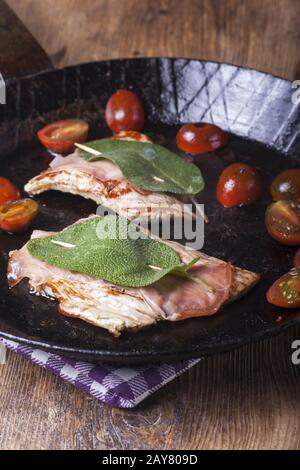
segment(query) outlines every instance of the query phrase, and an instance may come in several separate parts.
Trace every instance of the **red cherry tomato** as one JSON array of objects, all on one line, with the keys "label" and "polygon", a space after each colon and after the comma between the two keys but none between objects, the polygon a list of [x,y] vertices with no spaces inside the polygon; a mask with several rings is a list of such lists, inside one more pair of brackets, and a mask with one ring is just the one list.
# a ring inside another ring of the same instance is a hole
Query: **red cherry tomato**
[{"label": "red cherry tomato", "polygon": [[300,248],[299,248],[294,258],[294,265],[296,268],[300,268]]},{"label": "red cherry tomato", "polygon": [[74,143],[85,143],[88,137],[88,124],[84,121],[76,119],[64,120],[55,122],[46,126],[37,133],[40,142],[50,151],[62,154],[67,154],[72,152],[75,148]]},{"label": "red cherry tomato", "polygon": [[286,199],[291,200],[297,200],[300,196],[300,168],[296,169],[289,169],[279,174],[273,181],[271,185],[271,193],[274,201]]},{"label": "red cherry tomato", "polygon": [[0,177],[0,205],[1,205],[20,199],[20,193],[16,186],[7,179],[3,177]]},{"label": "red cherry tomato", "polygon": [[134,93],[128,90],[119,90],[111,96],[107,103],[105,111],[105,118],[108,126],[113,132],[128,131],[140,131],[144,128],[145,115],[143,106],[138,96]]},{"label": "red cherry tomato", "polygon": [[268,302],[276,306],[284,308],[300,308],[300,270],[295,268],[288,273],[279,278],[270,288],[267,293],[267,298]]},{"label": "red cherry tomato", "polygon": [[227,144],[228,140],[227,134],[221,129],[213,124],[203,123],[199,123],[197,124],[187,124],[182,126],[179,130],[176,137],[176,143],[179,149],[183,150],[185,152],[195,155],[213,151]]},{"label": "red cherry tomato", "polygon": [[241,163],[235,163],[226,167],[220,176],[218,181],[216,195],[219,202],[225,207],[241,206],[250,204],[257,200],[261,193],[261,177],[256,169],[247,164]]},{"label": "red cherry tomato", "polygon": [[136,131],[121,131],[121,132],[114,134],[112,138],[117,140],[136,141],[146,143],[153,143],[153,142],[150,137],[146,135]]},{"label": "red cherry tomato", "polygon": [[38,203],[31,199],[23,199],[1,206],[0,209],[0,229],[1,229],[7,232],[17,233],[26,230],[33,221],[37,215],[38,211]]},{"label": "red cherry tomato", "polygon": [[282,200],[271,204],[266,210],[265,221],[268,232],[274,239],[283,244],[288,245],[300,245],[300,204],[295,201]]}]

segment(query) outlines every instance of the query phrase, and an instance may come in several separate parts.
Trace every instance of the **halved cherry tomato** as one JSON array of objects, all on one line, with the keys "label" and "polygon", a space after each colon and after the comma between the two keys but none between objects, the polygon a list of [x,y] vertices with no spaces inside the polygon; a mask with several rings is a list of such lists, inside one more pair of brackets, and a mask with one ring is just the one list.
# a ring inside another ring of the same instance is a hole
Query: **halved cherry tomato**
[{"label": "halved cherry tomato", "polygon": [[176,143],[179,149],[183,150],[185,152],[195,155],[213,151],[227,144],[228,140],[227,134],[221,129],[213,124],[205,123],[200,123],[194,124],[190,123],[182,126],[179,130],[176,137]]},{"label": "halved cherry tomato", "polygon": [[271,193],[274,201],[286,199],[291,200],[297,200],[300,196],[300,168],[289,169],[282,172],[274,179],[271,185]]},{"label": "halved cherry tomato", "polygon": [[300,244],[300,204],[295,201],[282,200],[271,204],[266,210],[265,221],[268,232],[274,239],[283,244],[290,245],[296,245]]},{"label": "halved cherry tomato", "polygon": [[20,199],[20,193],[16,186],[7,179],[3,177],[0,177],[0,205],[1,205]]},{"label": "halved cherry tomato", "polygon": [[151,143],[153,142],[150,137],[146,135],[136,131],[121,131],[121,132],[114,134],[112,138],[115,139],[120,140],[133,141],[137,141],[145,143]]},{"label": "halved cherry tomato", "polygon": [[128,131],[140,131],[144,128],[145,115],[142,103],[138,96],[134,93],[128,90],[119,90],[110,97],[107,103],[105,111],[105,118],[108,126],[113,132]]},{"label": "halved cherry tomato", "polygon": [[27,229],[28,227],[33,221],[37,215],[39,206],[37,202],[31,199],[24,199],[16,201],[4,205],[0,207],[0,229],[5,231],[14,233],[21,232]]},{"label": "halved cherry tomato", "polygon": [[257,200],[261,193],[261,177],[256,169],[247,164],[241,163],[235,163],[226,167],[220,176],[218,181],[216,195],[218,200],[223,206],[227,208],[235,206],[241,206],[250,204]]},{"label": "halved cherry tomato", "polygon": [[300,269],[293,268],[290,272],[284,275],[277,280],[270,288],[267,293],[267,298],[268,302],[276,306],[284,308],[300,308]]},{"label": "halved cherry tomato", "polygon": [[296,268],[300,268],[300,249],[298,249],[294,258],[294,265]]},{"label": "halved cherry tomato", "polygon": [[72,152],[75,148],[74,143],[83,143],[87,141],[89,125],[86,122],[78,119],[70,119],[68,120],[63,120],[55,122],[46,126],[37,133],[40,142],[49,150],[56,153],[65,154]]}]

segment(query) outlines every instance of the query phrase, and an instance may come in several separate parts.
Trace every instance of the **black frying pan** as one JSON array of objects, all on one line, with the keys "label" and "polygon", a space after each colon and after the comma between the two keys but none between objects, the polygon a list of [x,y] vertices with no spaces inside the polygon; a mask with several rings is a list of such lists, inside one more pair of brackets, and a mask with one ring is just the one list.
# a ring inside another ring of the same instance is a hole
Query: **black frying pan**
[{"label": "black frying pan", "polygon": [[[35,132],[44,124],[60,118],[77,117],[88,119],[91,124],[91,138],[109,135],[103,119],[103,109],[108,98],[117,88],[131,88],[139,94],[144,103],[148,120],[145,132],[150,132],[166,145],[174,148],[174,137],[180,123],[191,121],[211,121],[230,132],[230,143],[225,149],[204,156],[198,161],[206,180],[206,188],[198,200],[205,203],[210,222],[207,226],[204,251],[211,255],[229,260],[236,265],[262,273],[262,280],[248,295],[209,318],[192,319],[175,324],[163,322],[137,333],[124,333],[118,340],[105,331],[78,320],[64,317],[58,314],[56,302],[29,295],[26,282],[10,291],[6,281],[6,268],[8,251],[23,245],[30,236],[29,232],[21,236],[0,235],[0,336],[86,360],[124,363],[151,362],[206,355],[235,348],[241,345],[277,334],[292,325],[300,323],[300,311],[286,312],[267,304],[264,293],[272,282],[291,267],[295,249],[279,245],[266,234],[264,223],[265,208],[270,201],[269,186],[274,176],[283,169],[300,165],[300,107],[291,102],[291,82],[253,70],[206,61],[160,58],[107,61],[81,65],[7,80],[7,104],[0,107],[0,134],[1,174],[10,178],[20,186],[48,165],[49,157],[36,141]],[[252,206],[224,210],[215,200],[215,189],[217,178],[224,166],[233,161],[245,161],[257,166],[263,175],[264,189],[262,198]],[[58,230],[95,211],[96,205],[82,198],[55,192],[38,196],[41,206],[40,214],[34,225],[35,229]]]}]

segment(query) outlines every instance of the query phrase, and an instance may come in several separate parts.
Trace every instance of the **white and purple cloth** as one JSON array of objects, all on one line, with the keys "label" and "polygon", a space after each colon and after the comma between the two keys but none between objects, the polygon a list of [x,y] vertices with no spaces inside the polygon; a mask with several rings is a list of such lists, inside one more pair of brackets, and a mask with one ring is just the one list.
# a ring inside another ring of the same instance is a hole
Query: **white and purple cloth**
[{"label": "white and purple cloth", "polygon": [[168,364],[133,366],[135,367],[108,365],[110,364],[96,365],[79,361],[41,350],[6,339],[0,337],[0,343],[18,354],[69,382],[96,398],[113,407],[124,408],[133,408],[153,393],[169,382],[177,377],[200,361],[200,359],[183,360],[175,363]]}]

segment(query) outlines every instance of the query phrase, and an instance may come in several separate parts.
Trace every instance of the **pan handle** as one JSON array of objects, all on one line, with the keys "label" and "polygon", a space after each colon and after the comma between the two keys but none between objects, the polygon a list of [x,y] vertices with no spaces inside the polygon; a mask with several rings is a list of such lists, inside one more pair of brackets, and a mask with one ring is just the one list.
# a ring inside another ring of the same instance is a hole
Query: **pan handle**
[{"label": "pan handle", "polygon": [[0,0],[0,80],[1,78],[1,73],[5,80],[11,78],[29,75],[39,72],[53,69],[53,65],[45,52],[33,37],[21,21],[8,6],[3,0]]}]

